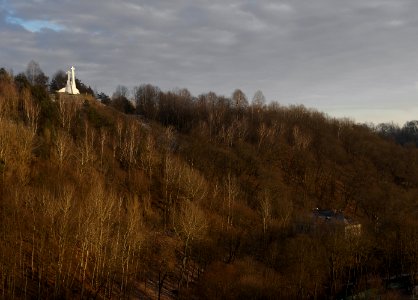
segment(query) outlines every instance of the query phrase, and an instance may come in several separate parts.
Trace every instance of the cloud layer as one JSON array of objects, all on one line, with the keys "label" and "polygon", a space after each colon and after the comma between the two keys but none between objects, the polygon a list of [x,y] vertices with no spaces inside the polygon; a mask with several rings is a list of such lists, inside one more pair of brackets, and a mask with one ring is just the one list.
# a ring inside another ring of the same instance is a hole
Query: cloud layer
[{"label": "cloud layer", "polygon": [[0,5],[0,64],[17,72],[23,71],[28,61],[34,58],[49,75],[74,64],[82,81],[97,89],[111,94],[118,83],[131,87],[144,83],[151,83],[166,89],[186,86],[196,95],[210,90],[229,96],[235,88],[240,88],[251,98],[256,89],[262,89],[268,100],[276,100],[284,104],[303,104],[339,117],[350,117],[360,121],[393,121],[401,123],[411,119],[418,119],[418,62],[417,49],[418,19],[416,15],[418,0],[318,0],[276,1],[232,0],[228,1],[212,0],[169,0],[118,1],[102,0],[77,1],[61,0],[3,0]]}]

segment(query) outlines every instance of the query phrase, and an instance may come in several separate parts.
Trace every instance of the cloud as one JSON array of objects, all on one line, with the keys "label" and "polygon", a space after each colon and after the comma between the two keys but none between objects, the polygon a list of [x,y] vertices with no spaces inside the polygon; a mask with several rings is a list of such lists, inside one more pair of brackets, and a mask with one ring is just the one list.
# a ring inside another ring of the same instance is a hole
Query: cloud
[{"label": "cloud", "polygon": [[43,20],[24,20],[20,18],[11,16],[7,16],[5,20],[9,23],[12,24],[16,24],[21,26],[27,30],[33,32],[38,32],[42,30],[47,30],[47,29],[55,31],[61,31],[65,28],[64,27],[49,21]]},{"label": "cloud", "polygon": [[393,19],[395,20],[391,20],[387,22],[386,23],[388,27],[401,27],[406,25],[406,22],[402,20],[401,20]]},{"label": "cloud", "polygon": [[[300,103],[320,109],[340,107],[342,112],[353,113],[347,106],[357,107],[357,103],[367,103],[369,110],[381,106],[396,107],[400,102],[392,98],[401,95],[406,99],[401,104],[414,106],[418,100],[406,86],[417,77],[418,60],[415,56],[418,41],[412,38],[418,34],[418,22],[414,13],[418,7],[418,2],[407,0],[360,0],[344,1],[326,0],[306,1],[240,0],[222,1],[154,0],[130,1],[91,0],[87,1],[49,0],[3,0],[0,11],[0,39],[8,42],[0,44],[0,59],[6,67],[21,71],[32,58],[51,76],[57,69],[65,69],[74,63],[81,80],[110,94],[118,84],[133,86],[148,82],[158,85],[164,89],[187,86],[195,95],[210,90],[229,96],[235,88],[241,88],[250,99],[257,89],[261,89],[268,99],[278,100],[285,104]],[[309,95],[327,95],[322,98]]]},{"label": "cloud", "polygon": [[290,13],[294,11],[293,7],[289,4],[281,3],[268,3],[265,8],[267,9],[265,10],[272,11],[282,13]]}]

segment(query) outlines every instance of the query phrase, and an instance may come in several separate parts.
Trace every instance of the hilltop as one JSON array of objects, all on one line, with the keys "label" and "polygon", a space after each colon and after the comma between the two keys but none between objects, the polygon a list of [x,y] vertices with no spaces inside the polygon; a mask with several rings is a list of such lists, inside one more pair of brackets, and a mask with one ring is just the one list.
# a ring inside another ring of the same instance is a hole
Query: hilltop
[{"label": "hilltop", "polygon": [[[230,99],[210,93],[194,97],[186,90],[163,92],[156,87],[145,85],[138,88],[134,105],[121,94],[102,102],[90,94],[50,96],[44,85],[23,80],[4,71],[0,72],[0,292],[3,298],[85,298],[276,299],[333,298],[369,290],[381,295],[402,292],[386,290],[388,280],[400,274],[409,274],[409,286],[416,285],[418,269],[418,149],[413,145],[401,145],[370,128],[345,119],[335,119],[302,106],[283,107],[276,103],[266,104],[261,94],[250,104],[239,90]],[[315,208],[339,211],[361,225],[361,234],[348,235],[331,225],[317,226],[312,213]]]}]

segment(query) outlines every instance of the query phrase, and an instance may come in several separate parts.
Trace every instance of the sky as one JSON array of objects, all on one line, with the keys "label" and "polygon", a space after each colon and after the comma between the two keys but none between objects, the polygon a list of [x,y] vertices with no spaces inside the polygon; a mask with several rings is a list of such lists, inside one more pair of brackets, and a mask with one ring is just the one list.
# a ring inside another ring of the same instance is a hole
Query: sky
[{"label": "sky", "polygon": [[96,90],[111,95],[119,84],[130,88],[146,83],[155,85],[166,91],[178,88],[188,88],[195,96],[211,91],[228,97],[239,87],[251,101],[256,90],[261,90],[268,101],[276,101],[282,105],[302,105],[323,112],[332,117],[349,118],[356,122],[369,123],[393,122],[402,125],[408,120],[418,120],[418,0],[412,0],[202,0],[87,0],[0,0],[0,67],[13,70],[14,74],[24,71],[30,59],[38,62],[43,71],[50,77],[58,70],[66,70],[74,64],[78,79]]}]

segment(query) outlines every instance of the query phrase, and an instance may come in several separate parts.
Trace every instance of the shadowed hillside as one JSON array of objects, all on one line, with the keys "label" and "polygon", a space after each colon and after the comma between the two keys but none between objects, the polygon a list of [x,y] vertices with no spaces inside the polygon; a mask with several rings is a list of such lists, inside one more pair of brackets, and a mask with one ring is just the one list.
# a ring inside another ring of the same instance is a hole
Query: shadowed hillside
[{"label": "shadowed hillside", "polygon": [[[267,105],[259,93],[249,105],[244,94],[238,90],[229,98],[210,93],[194,97],[186,90],[163,92],[150,84],[136,88],[135,106],[121,93],[103,104],[90,95],[55,95],[53,102],[44,85],[27,82],[22,74],[14,77],[1,69],[0,77],[0,296],[6,299],[142,298],[148,299],[317,299],[342,297],[365,291],[377,295],[399,296],[410,293],[418,278],[418,151],[414,146],[404,147],[380,136],[368,127],[345,120],[334,119],[302,106],[283,107],[275,103]],[[314,208],[338,212],[344,219],[361,225],[361,233],[347,233],[347,223],[315,217]],[[390,279],[395,280],[401,274],[408,275],[405,289],[389,290]]]}]

